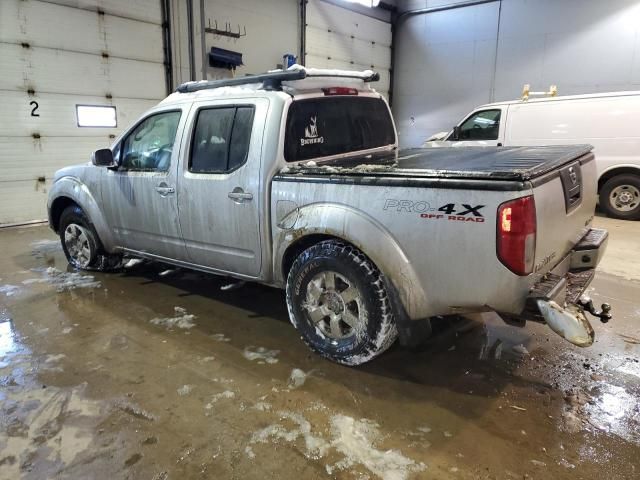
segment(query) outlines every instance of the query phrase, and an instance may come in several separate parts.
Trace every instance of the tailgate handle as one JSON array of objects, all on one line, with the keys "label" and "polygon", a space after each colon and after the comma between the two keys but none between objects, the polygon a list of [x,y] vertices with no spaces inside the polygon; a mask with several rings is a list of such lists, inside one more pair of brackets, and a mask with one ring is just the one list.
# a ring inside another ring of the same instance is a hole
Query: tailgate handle
[{"label": "tailgate handle", "polygon": [[574,162],[574,163],[563,169],[560,172],[561,181],[563,189],[566,212],[569,213],[580,204],[582,196],[582,174],[580,162]]}]

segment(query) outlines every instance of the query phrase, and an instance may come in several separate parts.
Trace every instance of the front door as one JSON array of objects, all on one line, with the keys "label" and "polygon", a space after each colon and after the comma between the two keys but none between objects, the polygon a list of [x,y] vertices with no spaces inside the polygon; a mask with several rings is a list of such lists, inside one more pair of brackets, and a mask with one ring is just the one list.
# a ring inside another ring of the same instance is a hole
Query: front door
[{"label": "front door", "polygon": [[496,108],[477,111],[473,113],[459,125],[459,135],[457,140],[452,139],[451,134],[445,143],[449,146],[500,146],[503,144],[505,119],[501,108]]},{"label": "front door", "polygon": [[105,214],[119,246],[172,259],[184,260],[186,256],[185,246],[182,239],[178,220],[176,178],[179,155],[180,138],[176,138],[177,132],[181,132],[186,116],[180,109],[152,113],[138,123],[122,140],[115,149],[114,156],[119,162],[119,167],[114,170],[108,170],[103,178],[101,191]]},{"label": "front door", "polygon": [[244,275],[248,277],[258,277],[261,269],[261,218],[260,214],[262,199],[261,163],[263,134],[269,101],[264,99],[229,100],[211,105],[195,103],[193,107],[195,111],[183,142],[185,152],[183,164],[180,168],[178,206],[180,213],[180,223],[189,259],[193,263],[221,271]]}]

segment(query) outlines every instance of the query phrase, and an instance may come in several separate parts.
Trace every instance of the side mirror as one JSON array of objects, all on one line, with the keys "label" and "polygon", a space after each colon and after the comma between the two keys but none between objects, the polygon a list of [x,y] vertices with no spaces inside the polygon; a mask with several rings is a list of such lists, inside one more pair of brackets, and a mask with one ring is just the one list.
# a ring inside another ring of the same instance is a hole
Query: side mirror
[{"label": "side mirror", "polygon": [[115,167],[117,166],[114,160],[113,155],[111,149],[100,149],[95,151],[92,155],[92,164],[96,166],[105,167]]},{"label": "side mirror", "polygon": [[461,129],[460,126],[454,126],[453,129],[451,137],[451,140],[456,141],[458,141],[460,138],[460,133]]}]

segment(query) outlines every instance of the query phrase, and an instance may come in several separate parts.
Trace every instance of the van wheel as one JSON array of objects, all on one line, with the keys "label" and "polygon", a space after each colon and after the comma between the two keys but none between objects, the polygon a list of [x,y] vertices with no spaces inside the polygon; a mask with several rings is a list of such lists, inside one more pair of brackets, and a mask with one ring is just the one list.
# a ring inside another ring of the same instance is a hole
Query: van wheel
[{"label": "van wheel", "polygon": [[615,176],[607,181],[602,188],[599,195],[600,205],[607,215],[614,218],[631,220],[640,219],[640,176],[629,174],[624,174]]},{"label": "van wheel", "polygon": [[347,365],[359,365],[371,360],[389,348],[397,338],[397,331],[390,299],[385,288],[383,275],[363,253],[354,247],[338,241],[320,242],[301,253],[292,266],[287,279],[286,294],[290,320],[310,348],[330,360]]},{"label": "van wheel", "polygon": [[59,233],[64,253],[69,263],[78,269],[100,271],[108,271],[120,268],[122,261],[121,256],[107,254],[104,250],[95,229],[82,209],[78,206],[69,206],[61,214],[59,225]]}]

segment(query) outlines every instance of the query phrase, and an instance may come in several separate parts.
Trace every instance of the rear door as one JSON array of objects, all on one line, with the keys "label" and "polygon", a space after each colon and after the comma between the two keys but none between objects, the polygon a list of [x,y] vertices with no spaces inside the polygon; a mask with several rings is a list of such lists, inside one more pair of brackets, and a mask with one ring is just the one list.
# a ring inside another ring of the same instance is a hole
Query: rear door
[{"label": "rear door", "polygon": [[185,154],[183,163],[180,169],[178,206],[182,232],[190,262],[219,270],[257,278],[261,268],[261,233],[260,228],[261,188],[260,179],[263,131],[269,103],[268,98],[221,101],[214,106],[205,102],[196,103],[184,141]]}]

